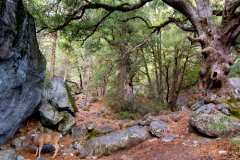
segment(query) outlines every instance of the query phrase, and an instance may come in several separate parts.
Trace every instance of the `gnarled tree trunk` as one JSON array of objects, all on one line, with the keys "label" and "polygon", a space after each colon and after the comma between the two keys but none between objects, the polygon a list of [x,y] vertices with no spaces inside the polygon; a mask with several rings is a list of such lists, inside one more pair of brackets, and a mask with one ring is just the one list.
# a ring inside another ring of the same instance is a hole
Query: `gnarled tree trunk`
[{"label": "gnarled tree trunk", "polygon": [[[192,31],[196,31],[198,36],[196,38],[190,37],[188,38],[193,42],[198,42],[201,44],[203,57],[202,62],[202,67],[199,72],[203,85],[205,92],[205,102],[208,103],[214,101],[213,94],[216,97],[220,96],[224,94],[229,94],[226,92],[231,92],[231,87],[227,83],[227,76],[230,70],[230,66],[235,62],[236,57],[229,56],[228,52],[234,41],[240,33],[240,22],[239,17],[240,13],[235,10],[240,6],[240,0],[226,0],[223,10],[221,12],[217,13],[213,10],[209,0],[196,0],[197,8],[196,8],[187,0],[162,0],[185,15],[189,19],[192,24],[192,26],[187,25],[182,23],[179,19],[175,19],[175,23],[184,30]],[[214,20],[214,15],[222,15],[222,21],[220,25],[216,24]]]}]

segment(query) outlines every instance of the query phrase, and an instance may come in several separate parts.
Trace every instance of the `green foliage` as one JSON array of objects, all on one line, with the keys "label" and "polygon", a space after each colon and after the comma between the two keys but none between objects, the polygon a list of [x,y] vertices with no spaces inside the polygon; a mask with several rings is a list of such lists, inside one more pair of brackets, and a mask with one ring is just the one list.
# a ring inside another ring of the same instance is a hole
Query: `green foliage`
[{"label": "green foliage", "polygon": [[231,127],[234,120],[232,118],[225,116],[218,116],[214,119],[217,121],[211,122],[210,122],[207,124],[210,128],[218,130],[222,130],[223,131],[227,130]]},{"label": "green foliage", "polygon": [[143,98],[139,99],[135,97],[135,98],[131,100],[127,100],[123,99],[116,93],[110,92],[105,98],[105,99],[107,102],[107,106],[113,110],[114,112],[114,114],[110,116],[115,119],[131,119],[136,120],[141,118],[142,116],[147,114],[148,113],[158,114],[162,112],[161,111],[165,110],[169,110],[167,107],[167,105],[159,101],[157,101],[153,104],[149,104],[149,102],[144,102],[144,100]]},{"label": "green foliage", "polygon": [[240,137],[239,136],[235,137],[229,138],[229,142],[234,145],[237,149],[238,153],[240,150]]},{"label": "green foliage", "polygon": [[235,108],[237,109],[230,109],[230,113],[235,117],[239,118],[240,120],[240,108]]},{"label": "green foliage", "polygon": [[50,79],[50,74],[48,69],[46,69],[46,75],[44,81],[44,88],[46,88],[51,84]]},{"label": "green foliage", "polygon": [[229,76],[232,77],[240,77],[240,60],[237,60],[231,67],[231,69],[229,73]]}]

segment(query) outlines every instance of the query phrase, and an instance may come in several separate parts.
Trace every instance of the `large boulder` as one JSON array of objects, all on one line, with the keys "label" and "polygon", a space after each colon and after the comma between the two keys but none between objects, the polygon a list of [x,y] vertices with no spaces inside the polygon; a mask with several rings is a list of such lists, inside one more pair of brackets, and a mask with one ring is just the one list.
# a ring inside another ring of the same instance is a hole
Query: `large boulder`
[{"label": "large boulder", "polygon": [[72,113],[77,112],[78,110],[76,104],[68,87],[66,83],[63,79],[58,77],[54,77],[50,82],[49,86],[43,91],[43,96],[44,100],[48,101],[51,105],[60,109],[69,111]]},{"label": "large boulder", "polygon": [[63,118],[63,117],[57,110],[57,109],[46,102],[47,103],[41,104],[43,105],[39,108],[40,116],[40,120],[43,125],[47,126],[51,127],[49,126],[54,126],[58,124]]},{"label": "large boulder", "polygon": [[64,135],[66,135],[72,128],[76,123],[74,117],[68,112],[61,112],[61,113],[63,116],[63,118],[58,125],[58,131],[62,133]]},{"label": "large boulder", "polygon": [[45,75],[46,61],[39,49],[38,43],[36,38],[36,34],[34,20],[32,16],[28,12],[24,6],[22,0],[16,0],[12,1],[6,0],[1,0],[0,3],[0,66],[0,113],[1,113],[0,120],[0,146],[13,136],[16,132],[23,124],[26,118],[30,116],[38,104],[40,103],[42,90],[43,88]]},{"label": "large boulder", "polygon": [[204,105],[202,106],[194,112],[193,113],[190,118],[189,120],[189,124],[194,128],[200,132],[206,135],[214,137],[231,137],[237,134],[239,134],[240,128],[240,122],[233,118],[224,114],[220,111],[216,109],[214,104],[210,103],[211,104]]},{"label": "large boulder", "polygon": [[81,137],[82,139],[88,132],[88,131],[85,125],[81,124],[80,125],[76,125],[71,129],[72,135],[71,133],[71,138],[75,140],[76,141],[81,141]]},{"label": "large boulder", "polygon": [[231,77],[233,78],[229,78],[228,81],[236,90],[236,88],[240,89],[240,78],[236,77]]},{"label": "large boulder", "polygon": [[170,130],[170,127],[165,123],[161,121],[154,121],[150,123],[150,130],[152,134],[158,137],[162,137],[166,132]]},{"label": "large boulder", "polygon": [[145,140],[148,136],[149,135],[147,131],[143,127],[137,126],[133,126],[135,127],[128,128],[124,130],[106,135],[101,137],[93,138],[85,142],[83,146],[78,149],[78,150],[80,154],[80,158],[95,158],[99,157],[103,155],[107,155],[113,152],[121,149],[125,149],[138,144]]},{"label": "large boulder", "polygon": [[14,150],[10,149],[8,150],[0,151],[0,160],[17,160],[18,155]]}]

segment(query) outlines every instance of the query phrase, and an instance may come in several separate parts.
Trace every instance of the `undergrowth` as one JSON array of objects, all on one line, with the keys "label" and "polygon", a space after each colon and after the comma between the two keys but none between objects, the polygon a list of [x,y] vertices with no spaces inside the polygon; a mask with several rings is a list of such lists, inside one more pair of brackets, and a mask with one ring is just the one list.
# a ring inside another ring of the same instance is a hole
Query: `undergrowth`
[{"label": "undergrowth", "polygon": [[106,103],[107,101],[107,107],[111,108],[114,112],[110,117],[114,119],[125,119],[136,120],[141,119],[142,116],[147,114],[150,113],[155,114],[159,114],[164,110],[169,110],[167,106],[161,102],[159,101],[154,102],[156,103],[151,103],[144,98],[143,97],[137,98],[139,97],[134,97],[133,99],[129,100],[121,98],[117,93],[109,93],[105,98]]}]

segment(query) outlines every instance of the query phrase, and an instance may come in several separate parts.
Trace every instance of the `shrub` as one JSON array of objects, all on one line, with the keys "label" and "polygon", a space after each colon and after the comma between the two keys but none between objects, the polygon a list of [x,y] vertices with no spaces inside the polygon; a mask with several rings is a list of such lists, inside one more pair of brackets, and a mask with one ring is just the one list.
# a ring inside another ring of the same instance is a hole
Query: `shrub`
[{"label": "shrub", "polygon": [[158,114],[162,111],[160,110],[169,110],[167,107],[167,105],[157,100],[154,100],[157,102],[153,103],[148,101],[148,102],[143,98],[136,98],[136,97],[130,100],[126,100],[122,98],[116,93],[109,93],[105,98],[105,99],[107,103],[107,107],[111,108],[114,112],[114,113],[111,117],[115,119],[135,119],[133,120],[139,119],[144,115],[145,115],[148,113]]}]

